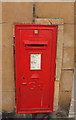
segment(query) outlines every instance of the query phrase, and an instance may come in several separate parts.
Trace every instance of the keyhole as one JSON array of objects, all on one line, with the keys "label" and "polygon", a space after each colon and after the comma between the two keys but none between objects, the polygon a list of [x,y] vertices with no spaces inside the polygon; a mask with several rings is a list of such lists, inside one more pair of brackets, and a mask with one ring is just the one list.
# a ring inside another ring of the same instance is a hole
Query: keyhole
[{"label": "keyhole", "polygon": [[25,79],[25,77],[22,78]]}]

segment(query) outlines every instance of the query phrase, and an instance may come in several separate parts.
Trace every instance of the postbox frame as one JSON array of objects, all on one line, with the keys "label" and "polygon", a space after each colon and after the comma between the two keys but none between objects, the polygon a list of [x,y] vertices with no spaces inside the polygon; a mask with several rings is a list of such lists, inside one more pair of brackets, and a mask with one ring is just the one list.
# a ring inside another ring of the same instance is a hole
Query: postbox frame
[{"label": "postbox frame", "polygon": [[15,27],[15,64],[16,78],[16,112],[19,113],[39,113],[44,112],[42,113],[47,112],[53,112],[53,105],[52,106],[52,110],[48,109],[37,110],[39,109],[35,110],[36,111],[29,109],[31,110],[22,111],[20,110],[20,106],[19,101],[20,103],[19,95],[20,95],[19,91],[20,91],[19,85],[19,81],[18,77],[19,79],[18,68],[18,62],[19,58],[18,60],[19,52],[19,46],[20,48],[19,42],[16,42],[20,39],[19,36],[19,30],[25,29],[23,30],[27,29],[27,30],[31,29],[29,30],[35,29],[46,30],[46,29],[54,31],[53,32],[53,36],[52,51],[51,56],[54,56],[52,57],[51,58],[51,63],[52,61],[51,69],[50,74],[51,72],[51,79],[53,79],[51,84],[52,84],[50,87],[50,88],[52,92],[53,93],[51,97],[52,99],[51,98],[52,103],[54,103],[54,85],[55,75],[56,61],[56,50],[57,36],[57,30],[58,26],[56,25],[47,25],[33,24],[15,24],[14,29]]}]

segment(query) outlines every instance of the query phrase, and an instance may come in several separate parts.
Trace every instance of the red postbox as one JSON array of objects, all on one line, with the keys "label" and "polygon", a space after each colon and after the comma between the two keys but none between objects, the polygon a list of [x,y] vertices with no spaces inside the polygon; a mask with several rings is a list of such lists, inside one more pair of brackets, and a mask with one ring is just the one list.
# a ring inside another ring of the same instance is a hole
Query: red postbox
[{"label": "red postbox", "polygon": [[46,25],[28,24],[16,24],[15,27],[15,57],[16,75],[16,105],[17,113],[34,113],[49,112],[53,112],[54,91],[55,70],[56,62],[56,48],[57,30],[57,25]]}]

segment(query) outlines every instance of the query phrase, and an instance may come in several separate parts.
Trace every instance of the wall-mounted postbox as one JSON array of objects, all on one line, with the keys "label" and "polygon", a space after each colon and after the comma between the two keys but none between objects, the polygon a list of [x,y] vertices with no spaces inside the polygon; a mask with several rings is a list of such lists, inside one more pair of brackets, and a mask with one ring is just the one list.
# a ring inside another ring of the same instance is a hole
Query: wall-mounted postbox
[{"label": "wall-mounted postbox", "polygon": [[54,92],[54,83],[55,75],[56,57],[56,48],[57,30],[57,26],[55,25],[48,25],[26,24],[16,24],[15,27],[15,55],[16,73],[16,105],[17,113],[35,113],[48,112],[52,112],[53,110]]}]

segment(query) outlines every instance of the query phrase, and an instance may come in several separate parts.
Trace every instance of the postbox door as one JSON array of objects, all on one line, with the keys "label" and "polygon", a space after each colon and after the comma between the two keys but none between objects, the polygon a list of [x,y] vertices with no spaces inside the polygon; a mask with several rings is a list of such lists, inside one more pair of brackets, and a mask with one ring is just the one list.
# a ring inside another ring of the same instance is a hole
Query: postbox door
[{"label": "postbox door", "polygon": [[[15,64],[19,67],[16,70],[16,74],[18,75],[16,79],[17,89],[17,110],[20,111],[24,111],[25,113],[30,112],[52,112],[53,110],[53,102],[54,88],[54,84],[55,66],[55,62],[56,36],[56,28],[54,32],[54,29],[38,29],[36,32],[35,29],[19,29],[17,33],[18,33],[18,36],[16,40],[16,61],[17,63]],[[53,50],[54,48],[54,52]]]}]

